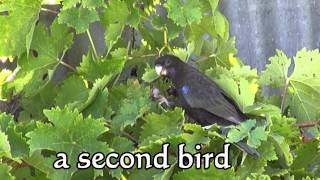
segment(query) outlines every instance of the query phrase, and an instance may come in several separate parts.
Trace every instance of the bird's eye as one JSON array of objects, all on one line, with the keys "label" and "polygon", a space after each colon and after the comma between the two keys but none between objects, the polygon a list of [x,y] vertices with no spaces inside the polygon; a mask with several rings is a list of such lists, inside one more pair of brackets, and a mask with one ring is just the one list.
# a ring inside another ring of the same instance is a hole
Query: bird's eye
[{"label": "bird's eye", "polygon": [[168,60],[165,61],[165,66],[168,66],[172,63]]}]

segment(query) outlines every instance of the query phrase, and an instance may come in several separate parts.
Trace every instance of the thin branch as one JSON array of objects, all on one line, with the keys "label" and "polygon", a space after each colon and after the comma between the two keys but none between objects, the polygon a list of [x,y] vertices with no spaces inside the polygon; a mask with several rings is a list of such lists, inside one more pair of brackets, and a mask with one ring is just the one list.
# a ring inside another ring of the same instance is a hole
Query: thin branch
[{"label": "thin branch", "polygon": [[128,60],[131,60],[135,58],[139,58],[152,57],[156,57],[159,55],[157,54],[145,54],[147,55],[135,56],[128,56]]},{"label": "thin branch", "polygon": [[90,42],[92,48],[94,53],[95,57],[98,58],[98,56],[95,45],[94,44],[91,34],[89,30],[89,28],[86,32]]},{"label": "thin branch", "polygon": [[294,125],[300,128],[314,127],[319,125],[320,127],[320,120],[316,121],[304,122],[297,123]]},{"label": "thin branch", "polygon": [[281,104],[281,113],[285,112],[284,111],[285,101],[286,100],[287,92],[289,84],[289,79],[286,79],[283,91],[281,97],[282,95]]}]

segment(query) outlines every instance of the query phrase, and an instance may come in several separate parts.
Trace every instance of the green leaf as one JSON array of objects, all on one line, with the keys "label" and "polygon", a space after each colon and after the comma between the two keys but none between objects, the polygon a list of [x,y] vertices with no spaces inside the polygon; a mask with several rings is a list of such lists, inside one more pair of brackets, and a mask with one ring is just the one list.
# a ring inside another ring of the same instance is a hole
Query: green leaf
[{"label": "green leaf", "polygon": [[12,168],[12,167],[5,164],[0,164],[0,176],[2,179],[9,180],[13,180],[15,179],[10,172]]},{"label": "green leaf", "polygon": [[298,52],[294,59],[295,64],[295,68],[293,73],[290,77],[289,82],[288,94],[287,103],[291,110],[290,112],[299,120],[308,121],[312,121],[318,118],[320,114],[320,102],[316,99],[320,99],[320,55],[319,50],[309,51],[303,49]]},{"label": "green leaf", "polygon": [[319,89],[320,85],[320,68],[320,54],[318,50],[310,51],[305,50],[307,49],[301,49],[294,58],[294,62],[295,66],[292,75],[288,78],[288,69],[291,63],[289,59],[281,51],[277,51],[277,56],[270,58],[270,64],[266,66],[267,68],[263,73],[260,79],[260,83],[278,88],[283,91],[286,81],[288,86],[286,102],[285,103],[286,107],[289,107],[291,115],[295,117],[300,121],[311,121],[319,117],[320,108],[319,110],[320,105],[319,101],[316,100],[320,98],[320,93]]},{"label": "green leaf", "polygon": [[260,153],[262,158],[268,161],[270,161],[277,160],[278,158],[276,153],[274,144],[269,141],[263,141],[261,145],[258,150]]},{"label": "green leaf", "polygon": [[128,9],[127,5],[125,1],[115,0],[109,2],[108,6],[105,10],[104,16],[103,19],[103,23],[106,27],[107,30],[105,34],[105,39],[108,50],[108,54],[110,52],[112,48],[117,42],[121,36],[121,35],[130,13]]},{"label": "green leaf", "polygon": [[259,82],[260,83],[263,85],[270,85],[273,87],[279,88],[283,87],[288,77],[288,69],[291,63],[291,60],[281,51],[277,50],[276,53],[276,55],[270,58],[269,57],[270,64],[267,64],[265,69],[260,77]]},{"label": "green leaf", "polygon": [[5,0],[2,5],[8,10],[9,16],[0,16],[0,22],[1,26],[0,31],[0,56],[12,56],[19,55],[30,47],[30,40],[32,36],[34,26],[38,18],[41,6],[41,0]]},{"label": "green leaf", "polygon": [[239,124],[241,125],[236,126],[229,131],[227,137],[226,142],[228,142],[233,143],[238,142],[242,140],[249,135],[250,132],[253,127],[255,126],[256,122],[255,120],[248,120],[241,123]]},{"label": "green leaf", "polygon": [[[120,154],[127,152],[130,152],[134,150],[134,146],[133,142],[132,142],[126,138],[118,136],[117,136],[113,138],[111,144],[110,142],[110,147],[116,152]],[[119,179],[121,178],[123,170],[122,168],[118,168],[110,171],[111,176]]]},{"label": "green leaf", "polygon": [[69,9],[64,9],[59,13],[58,20],[60,24],[66,24],[70,27],[76,28],[75,29],[77,33],[82,33],[89,29],[89,25],[94,22],[99,20],[99,17],[96,11],[97,10],[93,10],[86,8],[80,7],[78,8],[74,7]]},{"label": "green leaf", "polygon": [[81,6],[87,8],[95,8],[100,7],[104,5],[104,1],[102,0],[64,0],[63,3],[63,9],[67,9],[71,8],[76,7],[77,4],[81,3]]},{"label": "green leaf", "polygon": [[88,99],[90,89],[86,88],[83,78],[82,80],[81,77],[73,75],[64,80],[62,85],[58,91],[58,95],[57,96],[55,99],[56,104],[61,107],[64,107],[65,105],[69,105],[69,107],[75,107],[80,106],[78,105],[82,103],[87,99]]},{"label": "green leaf", "polygon": [[289,117],[282,116],[279,114],[271,117],[272,124],[271,129],[271,131],[275,133],[284,137],[286,137],[288,143],[289,142],[294,142],[299,141],[300,131],[300,129],[299,128],[295,126],[296,122],[296,119],[292,118],[287,118]]},{"label": "green leaf", "polygon": [[266,168],[267,164],[266,160],[262,159],[255,159],[251,157],[247,157],[244,162],[239,168],[237,171],[237,175],[240,176],[240,179],[243,179],[251,177],[255,175],[263,174],[264,170],[265,172],[265,166]]},{"label": "green leaf", "polygon": [[202,17],[201,9],[200,8],[200,2],[197,0],[180,1],[172,0],[168,0],[166,6],[168,10],[168,17],[173,20],[176,24],[181,26],[184,27],[187,25],[193,23],[191,22],[195,22],[199,23]]},{"label": "green leaf", "polygon": [[278,155],[279,158],[283,159],[284,162],[286,166],[290,166],[292,164],[293,160],[293,156],[291,150],[290,152],[290,147],[288,143],[286,142],[285,138],[279,135],[274,134],[270,134],[272,135],[270,136],[272,140],[275,144],[276,151]]},{"label": "green leaf", "polygon": [[94,60],[90,52],[88,55],[83,57],[83,59],[79,67],[77,67],[77,72],[81,75],[82,75],[87,79],[92,82],[99,78],[104,78],[102,77],[112,75],[114,76],[120,73],[124,67],[126,60],[124,57],[120,59],[116,58],[106,59],[108,58]]},{"label": "green leaf", "polygon": [[25,54],[21,56],[18,60],[19,69],[14,80],[5,84],[4,90],[7,91],[12,90],[16,94],[24,90],[24,95],[29,97],[34,96],[44,89],[48,85],[53,73],[51,70],[55,68],[59,62],[60,57],[61,53],[70,47],[72,43],[73,35],[69,31],[67,27],[63,25],[59,25],[55,20],[49,30],[44,24],[40,24],[37,26],[33,35],[33,39],[30,48],[35,51],[35,54],[27,56]]},{"label": "green leaf", "polygon": [[[16,125],[15,120],[14,122],[13,116],[5,114],[6,113],[1,113],[0,116],[0,129],[1,129],[0,133],[4,133],[1,135],[2,141],[2,145],[0,145],[0,149],[4,150],[5,149],[9,150],[8,154],[6,156],[17,160],[23,157],[28,155],[29,151],[29,147],[28,146],[25,138]],[[6,137],[9,144],[5,144],[4,137]]]},{"label": "green leaf", "polygon": [[76,171],[75,165],[77,161],[78,155],[82,152],[87,152],[91,154],[97,152],[102,152],[106,153],[111,151],[107,144],[97,140],[100,135],[108,130],[104,125],[105,123],[100,119],[93,119],[89,117],[84,119],[77,111],[71,111],[67,109],[63,109],[55,108],[57,109],[45,110],[44,113],[48,119],[52,124],[46,123],[38,123],[37,128],[33,131],[27,134],[30,139],[29,141],[31,154],[38,150],[49,150],[57,152],[64,152],[68,154],[69,163],[72,164],[71,168],[67,170],[63,171],[58,171],[59,174],[70,178],[72,174]]},{"label": "green leaf", "polygon": [[241,111],[244,111],[246,107],[253,105],[258,88],[258,86],[255,79],[251,80],[249,80],[243,77],[236,76],[230,77],[230,74],[224,73],[226,74],[221,74],[217,77],[213,69],[209,69],[211,70],[206,71],[206,74],[220,86],[237,104]]},{"label": "green leaf", "polygon": [[297,157],[295,158],[291,167],[294,169],[303,169],[304,171],[315,172],[317,171],[320,176],[320,167],[318,166],[320,159],[319,146],[319,142],[317,141],[313,141],[306,144],[303,144],[298,147],[295,153],[296,153]]},{"label": "green leaf", "polygon": [[125,127],[134,125],[135,124],[137,119],[143,115],[149,108],[151,103],[149,98],[149,94],[150,90],[146,87],[141,86],[137,81],[133,81],[128,83],[128,88],[126,94],[126,98],[119,102],[121,107],[117,110],[116,115],[112,120],[112,132],[117,134],[125,128]]},{"label": "green leaf", "polygon": [[150,83],[157,79],[159,76],[156,72],[154,68],[146,68],[145,71],[144,75],[143,73],[142,80],[143,80],[148,83]]},{"label": "green leaf", "polygon": [[213,18],[214,20],[214,24],[215,30],[220,37],[223,38],[225,37],[226,32],[228,29],[227,27],[228,25],[226,21],[224,16],[218,11],[217,10],[214,14]]},{"label": "green leaf", "polygon": [[206,56],[208,57],[204,60],[198,62],[199,66],[200,69],[204,71],[213,67],[221,66],[224,67],[229,68],[233,66],[232,61],[230,61],[230,56],[233,57],[237,52],[237,50],[235,46],[235,38],[224,39],[218,38],[216,40],[208,42],[204,41],[202,45],[197,44],[197,42],[195,42],[196,47],[196,51],[195,53],[202,56]]},{"label": "green leaf", "polygon": [[211,163],[211,167],[208,169],[197,169],[193,168],[186,170],[181,171],[181,172],[175,174],[173,177],[174,180],[185,180],[204,179],[238,179],[235,175],[235,173],[233,169],[224,170],[220,169],[216,169]]},{"label": "green leaf", "polygon": [[211,10],[213,14],[215,12],[217,7],[218,7],[219,1],[220,0],[209,0],[210,6],[211,4]]},{"label": "green leaf", "polygon": [[266,141],[267,139],[267,134],[265,130],[265,127],[257,127],[249,134],[248,139],[248,145],[255,148],[259,147],[261,145],[261,141]]},{"label": "green leaf", "polygon": [[143,118],[145,122],[142,127],[142,129],[139,140],[140,140],[141,144],[146,144],[142,142],[146,141],[144,140],[149,140],[151,137],[159,139],[161,137],[166,137],[172,135],[176,135],[181,133],[182,123],[183,125],[184,119],[183,110],[180,108],[176,108],[172,111],[168,111],[160,114],[152,113],[148,114]]},{"label": "green leaf", "polygon": [[157,174],[153,176],[154,180],[170,180],[171,177],[174,172],[176,165],[177,162],[174,163],[170,165],[172,166],[170,168],[165,170],[160,173]]},{"label": "green leaf", "polygon": [[194,148],[196,144],[209,144],[210,140],[211,139],[207,137],[206,134],[205,130],[199,125],[195,124],[184,124],[183,129],[186,132],[182,134],[182,138],[186,141],[186,149],[188,152],[195,153],[195,149]]},{"label": "green leaf", "polygon": [[107,103],[108,105],[108,98],[109,94],[108,89],[103,89],[105,90],[98,90],[96,96],[92,102],[83,110],[83,114],[86,116],[92,115],[95,118],[101,118],[105,117],[106,114],[110,107],[106,106]]},{"label": "green leaf", "polygon": [[3,132],[0,132],[0,157],[6,157],[11,158],[11,150],[7,135]]}]

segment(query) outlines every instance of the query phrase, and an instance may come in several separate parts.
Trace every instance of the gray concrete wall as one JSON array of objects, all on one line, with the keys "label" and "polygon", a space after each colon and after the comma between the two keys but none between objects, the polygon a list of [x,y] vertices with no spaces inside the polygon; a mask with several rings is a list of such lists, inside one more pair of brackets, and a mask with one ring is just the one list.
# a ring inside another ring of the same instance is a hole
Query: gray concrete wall
[{"label": "gray concrete wall", "polygon": [[275,49],[279,49],[282,50],[290,57],[294,56],[297,51],[302,48],[305,47],[309,49],[320,48],[320,0],[222,0],[221,5],[221,9],[229,21],[230,27],[231,35],[236,37],[236,45],[238,49],[238,55],[243,61],[245,63],[262,70],[267,61],[268,57],[275,55]]}]

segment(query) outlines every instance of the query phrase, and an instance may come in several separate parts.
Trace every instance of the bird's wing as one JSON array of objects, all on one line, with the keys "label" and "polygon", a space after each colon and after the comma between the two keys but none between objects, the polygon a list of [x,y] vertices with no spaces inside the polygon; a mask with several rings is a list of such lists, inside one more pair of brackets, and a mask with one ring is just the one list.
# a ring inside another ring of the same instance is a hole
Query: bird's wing
[{"label": "bird's wing", "polygon": [[185,76],[183,84],[188,86],[187,92],[182,92],[184,98],[190,107],[195,108],[199,108],[207,111],[226,120],[230,121],[237,124],[244,120],[242,115],[237,110],[236,104],[228,97],[222,89],[218,87],[215,83],[205,76],[198,72],[192,72]]}]

